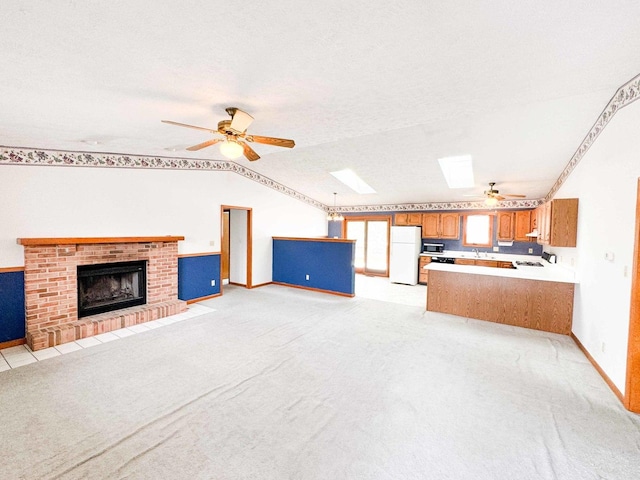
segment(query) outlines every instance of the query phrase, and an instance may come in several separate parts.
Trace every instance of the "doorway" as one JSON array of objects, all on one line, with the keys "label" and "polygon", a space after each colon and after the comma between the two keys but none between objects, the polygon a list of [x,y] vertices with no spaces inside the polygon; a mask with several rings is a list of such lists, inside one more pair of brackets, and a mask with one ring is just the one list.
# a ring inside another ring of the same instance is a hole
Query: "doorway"
[{"label": "doorway", "polygon": [[389,216],[373,216],[369,217],[345,217],[343,237],[348,239],[355,240],[355,272],[368,275],[388,277],[390,228],[391,220]]},{"label": "doorway", "polygon": [[252,208],[222,205],[221,210],[221,279],[222,285],[229,284],[244,286],[252,289]]}]

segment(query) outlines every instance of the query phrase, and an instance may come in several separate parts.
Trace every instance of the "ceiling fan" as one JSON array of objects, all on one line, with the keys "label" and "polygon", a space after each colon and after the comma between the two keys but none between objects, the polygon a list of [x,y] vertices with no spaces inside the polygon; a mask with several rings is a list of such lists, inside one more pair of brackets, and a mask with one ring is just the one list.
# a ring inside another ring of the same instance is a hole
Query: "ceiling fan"
[{"label": "ceiling fan", "polygon": [[[512,198],[526,198],[526,195],[516,194],[501,194],[498,190],[494,189],[495,182],[489,182],[489,189],[483,192],[483,196],[485,199],[485,204],[491,206],[497,205],[499,201],[505,200],[507,197]],[[468,196],[474,196],[479,197],[479,195],[465,195]]]},{"label": "ceiling fan", "polygon": [[246,142],[252,142],[277,146],[280,147],[292,148],[296,145],[293,140],[247,134],[246,130],[253,121],[253,117],[247,113],[235,107],[230,107],[225,110],[231,116],[231,120],[223,120],[219,122],[217,130],[204,127],[195,126],[168,120],[161,120],[164,123],[206,131],[215,134],[219,134],[224,136],[224,138],[214,138],[193,146],[187,148],[186,150],[195,151],[211,146],[217,143],[222,142],[220,146],[221,153],[228,158],[233,159],[243,155],[250,161],[258,160],[260,157]]}]

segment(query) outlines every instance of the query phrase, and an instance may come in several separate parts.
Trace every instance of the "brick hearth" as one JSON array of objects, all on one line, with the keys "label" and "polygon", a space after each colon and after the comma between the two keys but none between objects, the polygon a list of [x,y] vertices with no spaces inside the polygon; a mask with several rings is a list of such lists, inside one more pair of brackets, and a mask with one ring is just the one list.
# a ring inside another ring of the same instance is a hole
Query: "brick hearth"
[{"label": "brick hearth", "polygon": [[[153,320],[186,311],[186,302],[177,299],[178,285],[178,253],[177,242],[185,237],[126,237],[122,238],[18,238],[18,243],[23,245],[25,250],[25,296],[27,343],[32,350],[37,350]],[[147,304],[85,317],[78,319],[77,292],[77,265],[83,265],[130,261],[147,260]]]}]

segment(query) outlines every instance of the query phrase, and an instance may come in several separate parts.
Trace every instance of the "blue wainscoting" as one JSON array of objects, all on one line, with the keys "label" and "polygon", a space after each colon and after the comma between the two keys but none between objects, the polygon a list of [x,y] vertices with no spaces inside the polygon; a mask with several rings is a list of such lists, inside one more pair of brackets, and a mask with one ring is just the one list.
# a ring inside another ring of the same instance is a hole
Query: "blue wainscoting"
[{"label": "blue wainscoting", "polygon": [[[206,253],[199,255],[193,255],[183,256],[178,258],[178,298],[182,300],[189,301],[220,294],[221,273],[220,270],[220,253]],[[215,280],[215,286],[211,285],[212,280]]]},{"label": "blue wainscoting", "polygon": [[272,276],[273,282],[353,296],[355,292],[355,271],[354,266],[355,242],[347,240],[278,238],[273,238],[273,253]]},{"label": "blue wainscoting", "polygon": [[18,270],[19,271],[0,272],[0,343],[25,338],[25,308],[24,285],[24,271]]}]

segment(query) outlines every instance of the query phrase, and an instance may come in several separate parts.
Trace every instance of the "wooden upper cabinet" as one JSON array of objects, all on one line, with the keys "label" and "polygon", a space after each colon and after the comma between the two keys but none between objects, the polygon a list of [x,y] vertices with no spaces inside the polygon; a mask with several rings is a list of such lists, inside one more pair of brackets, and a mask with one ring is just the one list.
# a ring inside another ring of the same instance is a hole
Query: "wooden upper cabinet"
[{"label": "wooden upper cabinet", "polygon": [[460,215],[457,213],[442,213],[440,220],[440,238],[447,239],[458,239],[460,232]]},{"label": "wooden upper cabinet", "polygon": [[430,213],[422,215],[422,238],[458,239],[460,235],[460,214],[456,213]]},{"label": "wooden upper cabinet", "polygon": [[577,242],[578,198],[571,199],[560,199],[551,201],[550,217],[550,245],[562,247],[575,247]]},{"label": "wooden upper cabinet", "polygon": [[539,232],[538,243],[544,245],[563,247],[575,247],[577,240],[577,230],[578,198],[571,199],[555,199],[538,207],[537,227]]},{"label": "wooden upper cabinet", "polygon": [[548,228],[549,226],[548,217],[549,207],[548,203],[544,203],[536,209],[537,225],[538,232],[537,243],[543,245],[549,243],[549,232]]},{"label": "wooden upper cabinet", "polygon": [[423,214],[422,219],[422,238],[439,238],[439,224],[440,214],[431,213],[427,214]]},{"label": "wooden upper cabinet", "polygon": [[530,219],[531,230],[532,232],[536,230],[537,228],[537,209],[530,211],[531,221]]},{"label": "wooden upper cabinet", "polygon": [[394,218],[394,225],[399,226],[403,226],[408,225],[408,213],[395,213]]},{"label": "wooden upper cabinet", "polygon": [[515,212],[498,212],[497,241],[514,241],[515,223]]},{"label": "wooden upper cabinet", "polygon": [[408,216],[408,225],[415,226],[421,226],[422,224],[422,213],[409,213]]},{"label": "wooden upper cabinet", "polygon": [[529,233],[535,228],[536,221],[532,228],[532,217],[536,218],[535,210],[521,210],[513,212],[499,212],[497,226],[498,230],[496,235],[498,241],[517,241],[530,242],[535,240],[525,235]]},{"label": "wooden upper cabinet", "polygon": [[532,214],[533,210],[523,210],[515,212],[515,233],[514,240],[517,241],[529,242],[533,241],[533,237],[527,237],[527,234],[531,232],[533,229],[531,225],[532,224],[531,217],[536,217]]},{"label": "wooden upper cabinet", "polygon": [[422,213],[396,213],[394,216],[394,225],[399,226],[422,226]]}]

